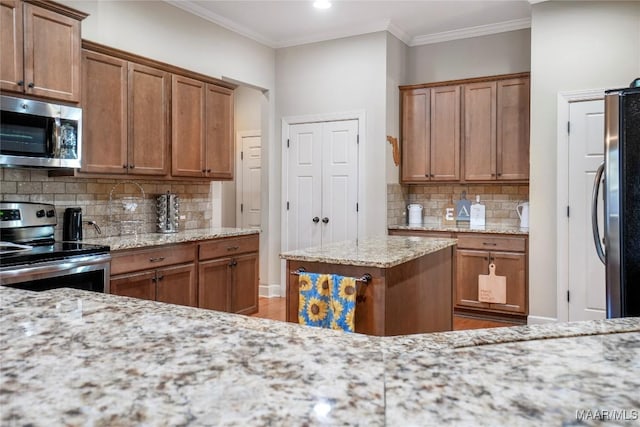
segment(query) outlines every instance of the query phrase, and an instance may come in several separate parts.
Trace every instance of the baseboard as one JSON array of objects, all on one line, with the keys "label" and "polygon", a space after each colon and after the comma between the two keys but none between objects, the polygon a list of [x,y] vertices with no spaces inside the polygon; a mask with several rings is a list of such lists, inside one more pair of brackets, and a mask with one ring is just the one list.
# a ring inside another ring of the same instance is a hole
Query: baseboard
[{"label": "baseboard", "polygon": [[529,315],[527,319],[527,324],[531,325],[536,324],[541,324],[556,323],[559,321],[555,318],[553,318],[538,316]]},{"label": "baseboard", "polygon": [[260,284],[259,287],[259,296],[262,297],[271,298],[276,297],[280,297],[280,285],[278,284]]}]

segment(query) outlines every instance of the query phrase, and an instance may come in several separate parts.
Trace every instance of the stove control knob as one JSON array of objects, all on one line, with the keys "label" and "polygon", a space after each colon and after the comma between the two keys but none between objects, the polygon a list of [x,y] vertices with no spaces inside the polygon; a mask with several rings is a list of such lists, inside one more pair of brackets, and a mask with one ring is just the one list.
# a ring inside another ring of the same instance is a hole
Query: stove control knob
[{"label": "stove control knob", "polygon": [[36,213],[36,217],[41,218],[45,216],[45,210],[38,210]]},{"label": "stove control knob", "polygon": [[46,215],[47,218],[50,218],[55,216],[55,211],[53,210],[47,210]]}]

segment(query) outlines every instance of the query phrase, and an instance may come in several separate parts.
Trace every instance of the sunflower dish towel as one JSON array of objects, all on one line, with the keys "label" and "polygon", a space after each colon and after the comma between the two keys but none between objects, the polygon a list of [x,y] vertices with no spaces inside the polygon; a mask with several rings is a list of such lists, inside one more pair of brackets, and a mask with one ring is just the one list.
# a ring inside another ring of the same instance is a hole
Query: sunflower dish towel
[{"label": "sunflower dish towel", "polygon": [[334,274],[302,273],[299,276],[299,324],[354,332],[355,327],[356,281],[353,277],[346,277]]}]

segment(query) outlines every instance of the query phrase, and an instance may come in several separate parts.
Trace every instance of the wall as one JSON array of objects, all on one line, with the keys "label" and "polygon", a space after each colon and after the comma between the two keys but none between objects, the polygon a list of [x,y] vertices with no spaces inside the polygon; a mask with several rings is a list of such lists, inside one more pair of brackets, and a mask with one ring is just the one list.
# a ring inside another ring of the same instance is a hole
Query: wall
[{"label": "wall", "polygon": [[409,50],[406,84],[417,84],[475,77],[530,71],[530,29],[519,30],[478,37],[412,47]]},{"label": "wall", "polygon": [[[400,144],[400,97],[399,86],[405,84],[407,77],[407,64],[409,49],[404,43],[391,34],[387,33],[387,56],[386,66],[387,72],[386,113],[387,117],[386,126],[386,135],[396,138]],[[386,171],[387,183],[399,183],[399,166],[394,164],[392,146],[387,141],[386,148]]]},{"label": "wall", "polygon": [[535,318],[556,319],[556,270],[557,266],[556,235],[556,207],[557,168],[564,165],[557,165],[557,97],[559,91],[566,91],[627,86],[632,79],[640,75],[640,3],[636,2],[545,2],[532,5],[531,60],[531,177],[530,196],[531,203],[530,218],[530,314]]},{"label": "wall", "polygon": [[474,202],[479,194],[481,203],[485,205],[485,218],[487,226],[495,225],[516,227],[520,225],[519,217],[516,211],[516,207],[520,202],[528,201],[529,193],[529,185],[519,184],[492,185],[472,184],[408,185],[388,184],[387,188],[388,208],[388,225],[407,225],[407,204],[412,203],[422,204],[423,208],[423,223],[438,226],[442,224],[445,206],[453,204],[461,198],[462,191],[466,192],[466,199]]},{"label": "wall", "polygon": [[[386,210],[380,207],[386,206],[385,174],[379,172],[385,168],[386,143],[385,138],[386,124],[386,31],[359,36],[281,49],[276,51],[276,115],[279,119],[284,117],[364,110],[366,117],[366,135],[361,136],[360,153],[360,237],[386,233]],[[276,128],[276,140],[281,141],[281,130]]]},{"label": "wall", "polygon": [[[48,177],[47,171],[23,169],[0,168],[0,189],[1,199],[5,201],[25,201],[55,204],[57,214],[56,239],[61,240],[64,210],[68,207],[82,207],[84,221],[95,220],[103,233],[99,236],[92,227],[84,225],[83,238],[114,236],[121,235],[120,220],[133,220],[141,222],[135,228],[135,232],[156,232],[156,203],[155,196],[168,191],[179,194],[180,204],[179,213],[186,218],[179,221],[179,229],[184,230],[206,228],[210,227],[212,216],[210,189],[209,183],[205,181],[201,182],[136,180],[144,192],[144,200],[140,190],[136,185],[125,183],[121,180],[101,178]],[[133,213],[125,211],[122,204],[124,197],[137,197],[141,199],[135,201],[138,206]]]},{"label": "wall", "polygon": [[[261,88],[269,92],[275,89],[275,53],[273,49],[230,31],[161,1],[106,1],[98,0],[90,1],[60,0],[64,4],[90,14],[82,23],[82,36],[86,39],[208,75]],[[267,263],[261,266],[261,283],[280,283],[278,254],[279,236],[279,207],[268,203],[275,191],[279,193],[280,183],[266,175],[263,180],[263,205],[269,209],[263,209],[263,224],[260,247],[261,253],[269,255]],[[279,146],[272,145],[275,104],[273,96],[266,95],[262,106],[263,164],[268,172],[270,159],[279,159]],[[212,222],[220,226],[222,213],[221,183],[213,183],[211,191]],[[271,224],[276,224],[278,228],[272,231]]]}]

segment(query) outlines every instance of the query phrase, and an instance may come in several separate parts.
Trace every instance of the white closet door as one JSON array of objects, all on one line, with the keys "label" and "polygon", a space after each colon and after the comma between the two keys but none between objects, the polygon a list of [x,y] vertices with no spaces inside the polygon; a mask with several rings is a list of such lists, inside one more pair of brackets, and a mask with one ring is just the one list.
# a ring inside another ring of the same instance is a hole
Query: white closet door
[{"label": "white closet door", "polygon": [[242,155],[240,181],[240,201],[242,208],[240,213],[242,220],[240,223],[242,228],[260,228],[261,222],[261,135],[246,135],[241,137]]},{"label": "white closet door", "polygon": [[323,244],[339,241],[356,239],[358,227],[357,205],[358,197],[358,120],[348,120],[323,123],[322,132],[322,212],[321,223]]},{"label": "white closet door", "polygon": [[[289,131],[288,166],[288,198],[289,208],[287,212],[288,234],[287,250],[292,250],[321,245],[321,233],[320,220],[322,213],[322,124],[317,123],[291,125]],[[317,223],[312,220],[318,218]]]}]

